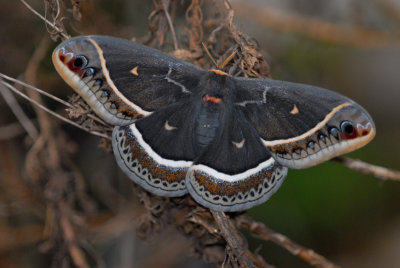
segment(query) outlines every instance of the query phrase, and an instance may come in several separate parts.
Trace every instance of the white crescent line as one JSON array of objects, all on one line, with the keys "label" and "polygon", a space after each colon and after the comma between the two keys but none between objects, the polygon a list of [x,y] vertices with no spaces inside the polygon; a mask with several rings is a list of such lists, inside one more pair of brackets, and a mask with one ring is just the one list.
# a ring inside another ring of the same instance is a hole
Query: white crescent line
[{"label": "white crescent line", "polygon": [[190,167],[189,171],[192,170],[203,172],[214,177],[219,180],[230,182],[234,182],[242,180],[247,178],[261,171],[266,168],[271,167],[273,166],[275,162],[274,158],[270,157],[269,159],[265,161],[260,163],[259,165],[255,167],[238,174],[230,175],[220,172],[212,168],[202,164],[194,165]]},{"label": "white crescent line", "polygon": [[326,115],[324,119],[320,122],[313,128],[299,136],[287,139],[275,140],[271,141],[267,141],[263,139],[261,139],[264,145],[268,147],[272,147],[272,146],[281,144],[285,144],[302,140],[309,136],[313,134],[318,130],[322,128],[334,115],[336,112],[345,107],[352,105],[353,104],[348,102],[337,106],[333,108],[331,112]]},{"label": "white crescent line", "polygon": [[137,128],[135,124],[131,124],[129,127],[132,132],[132,133],[136,138],[138,142],[143,148],[146,153],[156,162],[161,165],[174,168],[188,168],[193,165],[192,161],[180,160],[174,160],[166,159],[161,156],[152,149],[150,145],[145,142],[142,136],[142,135]]},{"label": "white crescent line", "polygon": [[117,88],[113,82],[111,78],[108,70],[106,66],[106,61],[103,55],[103,52],[99,45],[93,39],[89,38],[89,40],[93,45],[97,51],[98,52],[101,64],[102,70],[108,84],[118,96],[121,100],[131,107],[137,112],[142,115],[146,116],[151,114],[153,112],[151,112],[144,110],[140,107],[127,99]]}]

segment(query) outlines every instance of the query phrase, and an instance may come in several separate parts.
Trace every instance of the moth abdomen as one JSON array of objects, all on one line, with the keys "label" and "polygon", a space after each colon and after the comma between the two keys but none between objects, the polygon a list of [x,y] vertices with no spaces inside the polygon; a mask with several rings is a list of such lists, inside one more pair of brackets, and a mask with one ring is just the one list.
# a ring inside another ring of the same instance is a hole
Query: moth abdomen
[{"label": "moth abdomen", "polygon": [[204,104],[202,102],[195,124],[195,139],[197,146],[199,146],[201,150],[204,148],[214,140],[221,125],[221,111],[219,107],[210,107],[220,104],[213,104],[209,105],[208,103]]}]

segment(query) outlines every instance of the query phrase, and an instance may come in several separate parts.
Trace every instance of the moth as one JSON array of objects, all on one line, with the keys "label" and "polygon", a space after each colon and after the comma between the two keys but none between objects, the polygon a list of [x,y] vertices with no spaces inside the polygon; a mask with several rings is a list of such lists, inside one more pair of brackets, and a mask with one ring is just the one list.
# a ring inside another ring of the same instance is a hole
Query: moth
[{"label": "moth", "polygon": [[299,169],[310,167],[339,155],[352,151],[368,143],[375,135],[375,126],[369,114],[353,100],[328,90],[313,86],[276,80],[234,77],[219,70],[205,70],[159,51],[127,40],[105,36],[79,36],[61,43],[54,51],[52,57],[55,68],[64,80],[81,96],[99,117],[114,127],[112,138],[113,151],[118,165],[128,177],[148,191],[159,196],[177,197],[188,193],[201,205],[217,211],[241,211],[265,202],[282,184],[287,174],[288,168]]}]

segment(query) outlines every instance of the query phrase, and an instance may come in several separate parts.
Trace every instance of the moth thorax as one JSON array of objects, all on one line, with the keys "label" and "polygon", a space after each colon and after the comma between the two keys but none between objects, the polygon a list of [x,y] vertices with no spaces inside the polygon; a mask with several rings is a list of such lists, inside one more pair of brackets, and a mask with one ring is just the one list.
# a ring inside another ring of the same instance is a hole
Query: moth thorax
[{"label": "moth thorax", "polygon": [[210,144],[215,137],[219,128],[221,124],[221,110],[216,107],[211,107],[215,105],[201,105],[200,111],[198,116],[196,120],[195,131],[195,138],[197,146],[201,150],[209,144]]}]

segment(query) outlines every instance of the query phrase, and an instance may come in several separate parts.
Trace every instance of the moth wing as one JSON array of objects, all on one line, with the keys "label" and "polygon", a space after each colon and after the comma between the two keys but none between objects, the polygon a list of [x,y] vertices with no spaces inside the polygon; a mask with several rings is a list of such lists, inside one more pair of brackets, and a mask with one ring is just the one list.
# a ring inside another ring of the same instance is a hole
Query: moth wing
[{"label": "moth wing", "polygon": [[192,132],[192,117],[187,115],[194,114],[193,107],[187,103],[180,103],[166,107],[157,111],[147,117],[139,119],[134,123],[128,126],[118,126],[114,128],[112,142],[115,156],[120,167],[128,177],[148,191],[161,196],[180,196],[187,193],[185,179],[187,171],[192,164],[195,157],[195,151],[190,133]]},{"label": "moth wing", "polygon": [[232,114],[226,115],[219,133],[212,142],[208,145],[190,168],[186,177],[186,184],[190,194],[197,202],[211,209],[218,211],[241,211],[262,203],[269,199],[274,192],[279,188],[287,174],[287,168],[283,167],[272,158],[270,154],[262,144],[258,135],[254,130],[246,121],[240,113],[234,110]]},{"label": "moth wing", "polygon": [[312,86],[274,80],[237,78],[235,82],[235,106],[242,111],[248,122],[254,127],[261,138],[262,142],[282,165],[292,168],[305,168],[319,163],[341,154],[354,150],[368,143],[375,136],[375,126],[369,114],[359,105],[353,101],[341,95],[328,90]]},{"label": "moth wing", "polygon": [[201,75],[205,71],[191,64],[178,59],[160,51],[123,39],[105,36],[80,36],[65,41],[56,48],[53,54],[53,62],[58,72],[85,100],[99,116],[109,123],[115,125],[125,125],[150,114],[156,110],[180,101],[188,99],[195,89]]}]

